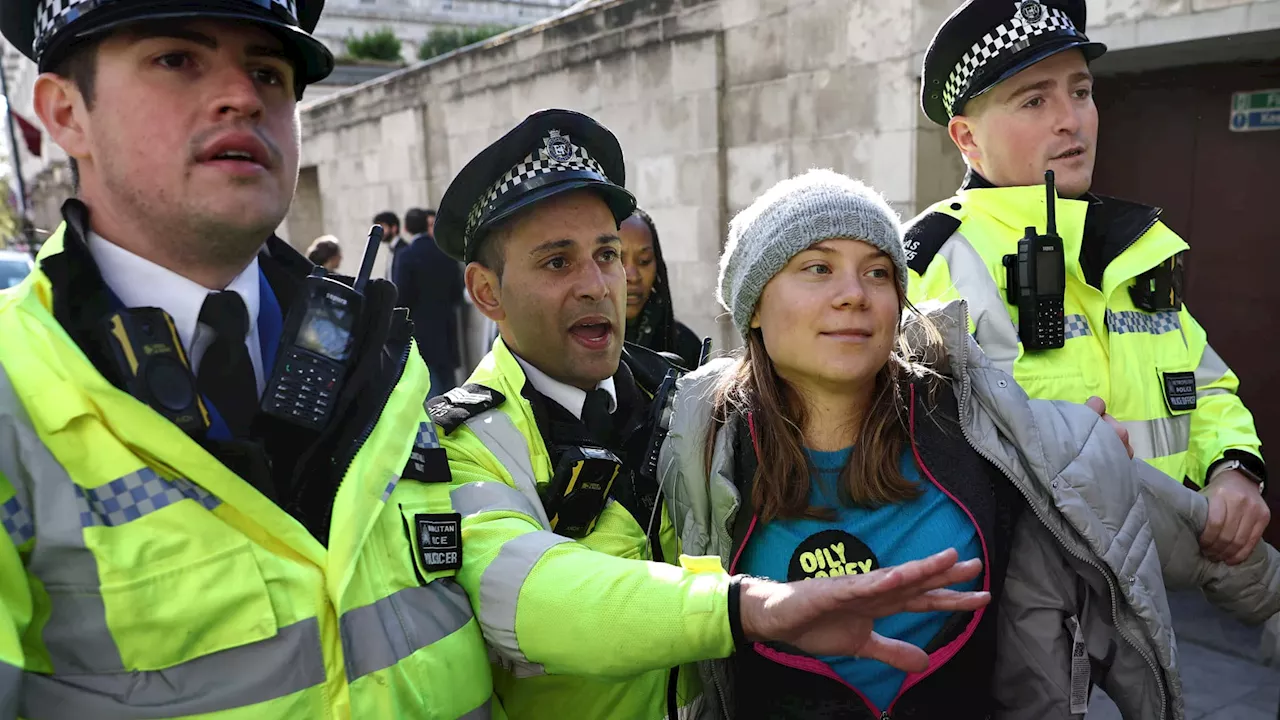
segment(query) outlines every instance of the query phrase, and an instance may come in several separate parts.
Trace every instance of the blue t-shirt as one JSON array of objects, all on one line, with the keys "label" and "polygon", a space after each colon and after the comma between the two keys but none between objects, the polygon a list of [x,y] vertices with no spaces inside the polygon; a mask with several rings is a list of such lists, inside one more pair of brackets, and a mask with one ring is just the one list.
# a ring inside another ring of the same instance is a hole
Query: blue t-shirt
[{"label": "blue t-shirt", "polygon": [[[815,472],[811,478],[810,506],[835,508],[835,519],[778,519],[757,526],[748,540],[738,571],[779,581],[861,573],[922,558],[955,547],[961,561],[983,556],[978,532],[965,511],[935,485],[921,476],[909,447],[904,449],[900,464],[905,479],[916,482],[922,492],[918,499],[870,510],[841,503],[838,490],[839,476],[851,455],[852,448],[833,452],[807,451]],[[907,674],[875,660],[843,657],[820,657],[848,683],[864,694],[877,708],[886,709],[901,688]],[[876,620],[874,630],[883,636],[925,647],[945,625],[950,612],[904,613]],[[959,590],[977,590],[981,585],[980,578],[952,587]]]}]

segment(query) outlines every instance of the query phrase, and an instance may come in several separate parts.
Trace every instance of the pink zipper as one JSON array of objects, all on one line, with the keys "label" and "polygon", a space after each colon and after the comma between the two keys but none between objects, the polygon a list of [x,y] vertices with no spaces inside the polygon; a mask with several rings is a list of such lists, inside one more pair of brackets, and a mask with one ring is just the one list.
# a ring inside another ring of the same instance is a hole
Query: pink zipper
[{"label": "pink zipper", "polygon": [[[776,650],[760,643],[755,643],[752,648],[763,657],[784,666],[804,671],[834,680],[854,692],[876,716],[883,718],[890,716],[899,699],[912,687],[918,684],[938,670],[954,657],[973,635],[987,608],[977,610],[962,635],[930,655],[930,667],[922,673],[912,673],[907,676],[887,711],[882,712],[860,691],[845,681],[827,664],[813,657],[793,655]],[[965,512],[977,532],[983,551],[983,591],[990,591],[990,569],[987,543],[979,525],[969,509],[939,483],[925,465],[918,449],[915,433],[915,388],[913,384],[910,389],[909,432],[914,457],[919,468],[934,485]],[[733,573],[740,557],[758,521],[758,514],[753,516],[745,537],[731,564],[729,572]],[[759,451],[753,414],[748,414],[748,422],[754,449],[759,456]]]}]

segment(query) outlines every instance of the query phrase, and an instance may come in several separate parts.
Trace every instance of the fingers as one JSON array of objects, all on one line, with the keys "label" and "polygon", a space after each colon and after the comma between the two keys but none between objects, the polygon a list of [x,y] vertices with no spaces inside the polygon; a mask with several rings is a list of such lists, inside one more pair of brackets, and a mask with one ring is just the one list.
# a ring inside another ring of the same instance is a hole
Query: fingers
[{"label": "fingers", "polygon": [[847,584],[855,597],[866,597],[876,595],[886,595],[893,591],[918,584],[945,573],[957,565],[958,555],[956,549],[951,548],[925,558],[874,571],[864,576],[869,582]]},{"label": "fingers", "polygon": [[1086,401],[1086,405],[1100,415],[1105,415],[1106,411],[1106,404],[1104,400],[1097,396],[1092,396]]},{"label": "fingers", "polygon": [[1100,415],[1103,419],[1116,433],[1124,445],[1130,458],[1134,458],[1134,452],[1130,442],[1130,438],[1128,430],[1118,421],[1106,412],[1106,402],[1097,396],[1092,396],[1086,401],[1086,405]]},{"label": "fingers", "polygon": [[973,559],[960,563],[956,563],[946,570],[920,579],[915,582],[899,587],[893,594],[901,596],[912,596],[933,590],[950,586],[969,581],[979,576],[982,570],[982,561],[978,559]]},{"label": "fingers", "polygon": [[[861,611],[869,617],[882,617],[904,611],[910,603],[937,590],[972,580],[982,572],[981,560],[974,559],[961,563],[957,563],[946,569],[936,573],[919,576],[909,563],[886,569],[891,573],[900,573],[902,577],[911,576],[915,581],[892,587],[870,587],[858,595],[856,600]],[[936,600],[923,600],[926,605],[930,602],[955,602],[943,594]],[[977,606],[984,605],[985,601],[977,601]]]},{"label": "fingers", "polygon": [[914,597],[907,600],[902,609],[907,612],[956,611],[973,611],[985,606],[990,602],[991,597],[989,592],[965,592],[946,589],[938,589]]},{"label": "fingers", "polygon": [[905,672],[922,672],[928,669],[929,663],[928,655],[920,648],[905,642],[885,637],[873,632],[858,653],[859,657],[875,659]]},{"label": "fingers", "polygon": [[1112,416],[1104,413],[1103,418],[1115,431],[1124,445],[1130,458],[1134,458],[1134,451],[1131,445],[1129,431],[1118,421]]},{"label": "fingers", "polygon": [[1215,549],[1218,545],[1222,537],[1227,515],[1226,503],[1217,495],[1210,495],[1209,500],[1209,510],[1205,528],[1200,537],[1200,545],[1206,556],[1215,561],[1220,560]]},{"label": "fingers", "polygon": [[1225,562],[1229,565],[1237,565],[1247,559],[1260,539],[1270,520],[1270,512],[1264,500],[1259,496],[1245,501],[1240,523],[1227,551]]}]

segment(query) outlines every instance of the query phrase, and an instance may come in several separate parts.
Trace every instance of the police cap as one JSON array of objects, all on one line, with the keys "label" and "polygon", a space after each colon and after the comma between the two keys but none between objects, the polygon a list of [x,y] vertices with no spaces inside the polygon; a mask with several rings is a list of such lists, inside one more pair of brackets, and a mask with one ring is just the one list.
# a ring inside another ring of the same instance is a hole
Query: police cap
[{"label": "police cap", "polygon": [[1105,45],[1091,41],[1085,36],[1086,0],[968,0],[945,21],[932,39],[924,60],[921,100],[923,111],[935,123],[946,125],[951,117],[962,112],[966,103],[1008,78],[1051,55],[1072,48],[1080,48],[1088,62],[1105,53]]},{"label": "police cap", "polygon": [[619,224],[633,214],[636,203],[634,196],[625,189],[625,171],[622,151],[616,137],[606,128],[588,116],[570,110],[548,109],[533,114],[470,161],[454,179],[444,194],[436,218],[435,239],[442,251],[454,259],[468,263],[475,258],[478,244],[493,225],[538,202],[561,193],[584,188],[596,191],[607,204]]},{"label": "police cap", "polygon": [[323,0],[3,0],[0,4],[0,30],[8,41],[31,60],[35,61],[42,72],[52,69],[77,42],[135,21],[167,19],[226,19],[250,21],[260,24],[281,38],[297,63],[299,87],[323,79],[333,70],[334,60],[330,51],[309,33],[314,30],[324,4]]}]

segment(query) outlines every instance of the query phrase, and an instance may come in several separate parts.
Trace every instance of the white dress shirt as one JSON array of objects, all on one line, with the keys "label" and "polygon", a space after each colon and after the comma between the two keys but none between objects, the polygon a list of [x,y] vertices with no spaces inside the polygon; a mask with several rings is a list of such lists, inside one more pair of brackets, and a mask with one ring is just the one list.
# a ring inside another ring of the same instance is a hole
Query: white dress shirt
[{"label": "white dress shirt", "polygon": [[[580,420],[586,397],[586,391],[554,379],[531,365],[513,353],[513,355],[522,367],[528,379],[538,392],[559,404]],[[610,397],[609,412],[611,415],[617,409],[617,400],[614,379],[610,377],[598,383],[597,388],[605,390]]]},{"label": "white dress shirt", "polygon": [[[88,247],[107,285],[128,308],[155,307],[167,312],[172,318],[194,372],[198,373],[202,357],[216,335],[211,327],[199,322],[200,311],[207,296],[213,292],[195,282],[112,243],[96,233],[89,233]],[[225,289],[239,294],[248,310],[249,328],[245,341],[254,370],[258,395],[262,395],[266,380],[263,368],[257,321],[260,307],[259,263],[256,257]]]}]

